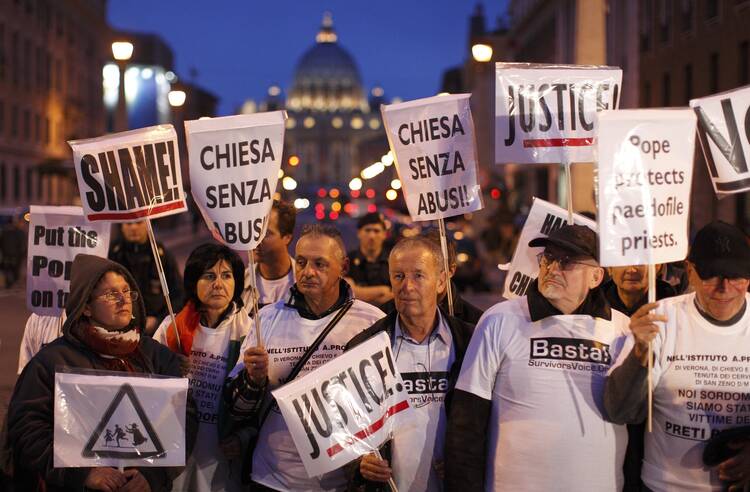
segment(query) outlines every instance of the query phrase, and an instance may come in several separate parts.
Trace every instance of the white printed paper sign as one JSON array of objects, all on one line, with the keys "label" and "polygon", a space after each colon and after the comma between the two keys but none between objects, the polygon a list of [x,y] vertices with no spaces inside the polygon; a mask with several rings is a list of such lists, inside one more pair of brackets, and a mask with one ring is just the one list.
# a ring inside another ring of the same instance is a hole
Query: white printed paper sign
[{"label": "white printed paper sign", "polygon": [[188,383],[187,378],[155,378],[63,373],[57,372],[55,376],[54,435],[54,467],[59,468],[65,467],[134,466],[143,467],[184,466],[186,457],[185,435],[186,403]]},{"label": "white printed paper sign", "polygon": [[190,165],[190,180],[192,194],[209,228],[220,241],[234,249],[247,251],[255,248],[263,238],[265,231],[265,219],[271,209],[282,159],[285,115],[284,110],[266,113],[232,116],[185,122]]},{"label": "white printed paper sign", "polygon": [[715,191],[718,195],[744,192],[750,190],[750,170],[748,166],[750,159],[750,85],[745,87],[690,101],[690,106],[697,114],[699,139]]},{"label": "white printed paper sign", "polygon": [[304,376],[271,392],[276,400],[307,472],[310,477],[318,476],[341,467],[358,457],[376,450],[395,432],[409,415],[409,395],[395,366],[388,335],[383,332]]},{"label": "white printed paper sign", "polygon": [[483,208],[480,188],[477,177],[477,157],[473,123],[469,102],[470,94],[458,94],[420,99],[403,103],[381,106],[389,144],[393,152],[406,203],[412,219],[416,221],[434,220],[472,212]]},{"label": "white printed paper sign", "polygon": [[[544,250],[540,247],[529,247],[528,243],[532,240],[539,237],[546,237],[552,232],[567,224],[568,214],[567,210],[538,198],[534,198],[531,209],[522,229],[505,281],[503,296],[509,299],[524,296],[528,288],[538,276],[539,269],[537,255]],[[593,230],[597,231],[596,222],[575,213],[573,219],[575,224],[587,226]]]},{"label": "white printed paper sign", "polygon": [[635,110],[606,111],[599,114],[598,168],[600,265],[605,266],[617,266],[654,264],[683,260],[688,252],[689,205],[694,155],[696,116],[690,109],[639,109]]},{"label": "white printed paper sign", "polygon": [[516,63],[496,63],[495,163],[543,163],[590,162],[594,161],[593,150],[597,131],[595,115],[597,111],[618,108],[623,71],[616,67],[576,65],[555,65]]},{"label": "white printed paper sign", "polygon": [[83,217],[83,211],[80,207],[66,206],[39,206],[31,205],[30,212],[27,264],[27,307],[34,313],[41,316],[58,316],[63,312],[68,296],[72,263],[76,255],[83,253],[107,258],[110,239],[110,224],[103,222],[90,223]]},{"label": "white printed paper sign", "polygon": [[174,128],[170,125],[160,125],[83,140],[68,141],[73,151],[73,159],[81,200],[87,220],[95,221],[128,222],[148,217],[156,218],[183,212],[186,208],[181,173],[178,142]]}]

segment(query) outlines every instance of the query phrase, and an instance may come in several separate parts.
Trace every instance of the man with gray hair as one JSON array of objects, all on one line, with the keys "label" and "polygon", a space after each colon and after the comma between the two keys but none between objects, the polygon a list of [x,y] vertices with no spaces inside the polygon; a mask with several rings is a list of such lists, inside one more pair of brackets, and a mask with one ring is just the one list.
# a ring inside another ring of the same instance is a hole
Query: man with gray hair
[{"label": "man with gray hair", "polygon": [[446,426],[446,399],[455,384],[474,326],[449,315],[438,308],[438,296],[445,291],[448,279],[439,245],[429,238],[419,236],[403,239],[395,245],[389,256],[389,276],[396,309],[347,343],[347,350],[382,332],[389,335],[396,364],[409,394],[415,422],[414,426],[397,432],[381,451],[382,460],[371,453],[356,463],[353,488],[364,486],[366,490],[388,490],[387,481],[392,477],[400,491],[442,491],[443,471],[443,451]]},{"label": "man with gray hair", "polygon": [[[241,349],[242,358],[232,372],[232,379],[225,393],[225,398],[235,430],[253,423],[259,432],[255,442],[249,442],[242,475],[252,474],[253,490],[308,491],[341,490],[347,483],[345,470],[338,470],[316,477],[308,476],[283,417],[274,405],[261,405],[264,399],[272,398],[269,392],[286,383],[293,372],[302,376],[342,353],[345,345],[350,339],[384,316],[383,312],[371,305],[353,298],[352,289],[344,279],[348,265],[344,244],[339,231],[331,225],[312,224],[303,229],[295,249],[295,282],[285,299],[263,307],[258,314],[262,346],[256,346],[255,321]],[[309,360],[298,368],[294,367],[309,354]],[[241,431],[237,433],[242,440],[247,433]]]}]

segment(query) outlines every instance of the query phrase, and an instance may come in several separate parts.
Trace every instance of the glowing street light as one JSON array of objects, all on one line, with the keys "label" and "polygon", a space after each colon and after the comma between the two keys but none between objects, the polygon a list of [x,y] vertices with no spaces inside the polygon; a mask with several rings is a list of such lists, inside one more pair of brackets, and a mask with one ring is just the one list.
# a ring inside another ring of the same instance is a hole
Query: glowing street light
[{"label": "glowing street light", "polygon": [[181,90],[173,90],[168,93],[168,99],[170,106],[175,107],[181,107],[185,103],[186,97],[186,93]]},{"label": "glowing street light", "polygon": [[129,42],[125,41],[117,41],[113,42],[111,46],[114,59],[118,61],[125,61],[129,60],[132,56],[134,48],[133,44]]},{"label": "glowing street light", "polygon": [[284,189],[289,191],[294,190],[297,188],[297,182],[290,176],[285,176],[282,180],[282,186]]},{"label": "glowing street light", "polygon": [[361,190],[361,189],[363,185],[362,179],[358,177],[355,177],[349,182],[349,186],[350,190],[356,191]]},{"label": "glowing street light", "polygon": [[391,188],[393,188],[395,190],[399,190],[402,186],[401,182],[398,178],[391,180]]},{"label": "glowing street light", "polygon": [[397,191],[393,189],[389,189],[386,193],[385,195],[387,199],[391,201],[395,200],[398,196],[398,192]]},{"label": "glowing street light", "polygon": [[475,61],[480,62],[488,62],[492,60],[493,50],[491,46],[486,44],[481,43],[477,43],[472,46],[472,55]]}]

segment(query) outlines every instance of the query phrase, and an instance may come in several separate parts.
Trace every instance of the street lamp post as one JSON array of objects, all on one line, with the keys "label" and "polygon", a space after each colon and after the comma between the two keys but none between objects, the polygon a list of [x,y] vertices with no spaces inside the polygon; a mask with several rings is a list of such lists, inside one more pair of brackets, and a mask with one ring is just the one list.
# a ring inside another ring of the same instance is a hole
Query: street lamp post
[{"label": "street lamp post", "polygon": [[124,131],[128,129],[128,118],[125,91],[125,73],[127,66],[127,62],[132,57],[133,51],[133,44],[126,41],[116,41],[112,43],[112,50],[113,56],[117,64],[119,73],[118,96],[114,131]]}]

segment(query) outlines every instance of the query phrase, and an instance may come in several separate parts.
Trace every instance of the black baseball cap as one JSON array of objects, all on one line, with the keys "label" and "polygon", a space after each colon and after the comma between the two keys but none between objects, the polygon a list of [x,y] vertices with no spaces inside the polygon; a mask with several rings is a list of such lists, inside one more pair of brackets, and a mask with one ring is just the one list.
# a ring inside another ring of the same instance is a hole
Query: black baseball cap
[{"label": "black baseball cap", "polygon": [[695,267],[698,274],[703,280],[714,277],[737,278],[750,278],[750,245],[747,235],[737,227],[722,221],[713,221],[699,230],[694,239],[687,258]]},{"label": "black baseball cap", "polygon": [[368,225],[375,224],[379,224],[386,228],[384,216],[380,213],[375,212],[371,212],[364,215],[360,217],[357,223],[357,228],[360,229]]},{"label": "black baseball cap", "polygon": [[554,231],[547,237],[541,237],[531,240],[528,245],[531,247],[546,247],[550,245],[556,246],[574,255],[598,259],[598,241],[597,234],[587,226],[579,225],[565,225]]}]

